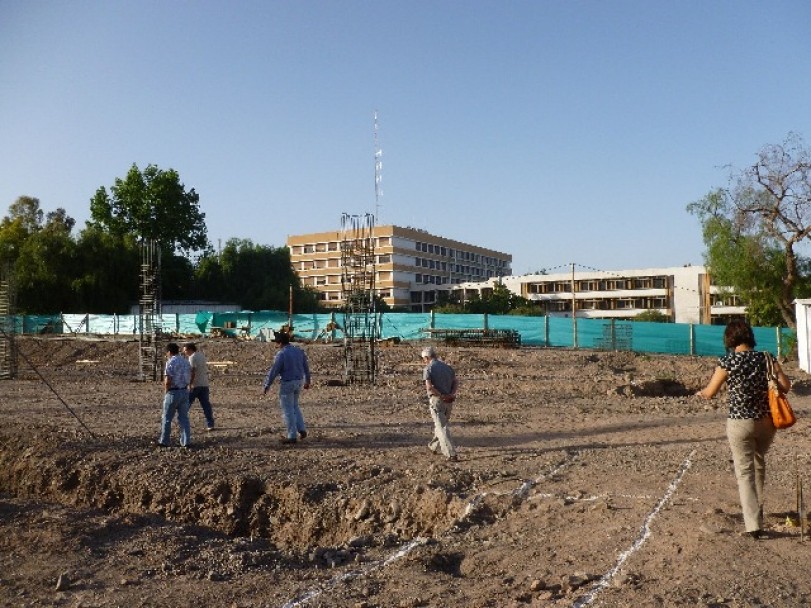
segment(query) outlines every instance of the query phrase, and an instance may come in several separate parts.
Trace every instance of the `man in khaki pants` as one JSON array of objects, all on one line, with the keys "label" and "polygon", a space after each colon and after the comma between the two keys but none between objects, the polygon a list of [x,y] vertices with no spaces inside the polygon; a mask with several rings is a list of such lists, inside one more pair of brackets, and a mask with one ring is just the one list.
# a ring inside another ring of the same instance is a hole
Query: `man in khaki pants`
[{"label": "man in khaki pants", "polygon": [[454,371],[449,365],[437,358],[437,354],[433,346],[422,349],[421,356],[426,366],[423,371],[423,377],[429,400],[429,408],[434,424],[434,435],[429,445],[432,452],[436,453],[440,451],[449,461],[457,461],[456,451],[451,441],[449,429],[449,420],[452,409],[452,404],[455,400],[458,384]]}]

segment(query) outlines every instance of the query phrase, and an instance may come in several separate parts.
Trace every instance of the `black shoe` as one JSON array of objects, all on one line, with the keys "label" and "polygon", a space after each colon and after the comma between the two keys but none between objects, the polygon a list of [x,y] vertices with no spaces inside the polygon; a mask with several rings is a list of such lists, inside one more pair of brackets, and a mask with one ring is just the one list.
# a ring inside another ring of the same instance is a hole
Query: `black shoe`
[{"label": "black shoe", "polygon": [[748,531],[746,534],[750,537],[755,540],[759,540],[764,537],[764,532],[761,530],[755,530],[753,531]]},{"label": "black shoe", "polygon": [[301,440],[307,439],[306,438],[308,434],[307,431],[299,431],[299,435]]},{"label": "black shoe", "polygon": [[153,442],[152,445],[153,447],[160,448],[167,448],[170,446],[169,445],[158,442]]},{"label": "black shoe", "polygon": [[280,443],[283,444],[296,444],[298,440],[294,438],[292,439],[285,437],[280,439]]}]

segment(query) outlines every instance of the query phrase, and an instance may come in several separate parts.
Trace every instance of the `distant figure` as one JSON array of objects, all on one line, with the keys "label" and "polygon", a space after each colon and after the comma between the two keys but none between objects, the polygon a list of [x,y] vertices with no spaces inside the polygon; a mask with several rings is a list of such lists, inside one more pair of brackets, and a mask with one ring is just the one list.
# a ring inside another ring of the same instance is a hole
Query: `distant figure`
[{"label": "distant figure", "polygon": [[280,377],[279,399],[284,423],[286,428],[286,436],[280,440],[282,444],[295,444],[299,437],[303,440],[307,435],[306,426],[299,403],[301,388],[309,389],[311,379],[307,356],[303,350],[290,344],[290,335],[286,332],[275,332],[275,341],[279,348],[264,381],[262,395],[266,395],[276,376]]},{"label": "distant figure", "polygon": [[[776,430],[772,422],[768,398],[767,361],[765,353],[753,350],[756,344],[752,328],[744,320],[733,320],[727,325],[724,335],[724,345],[730,352],[719,359],[718,364],[707,386],[695,394],[699,397],[710,400],[726,382],[728,386],[728,416],[726,424],[726,433],[732,453],[746,533],[756,540],[763,535],[764,484],[766,467],[765,456],[773,440]],[[780,388],[786,393],[791,389],[791,383],[775,360],[775,370]]]},{"label": "distant figure", "polygon": [[329,343],[333,342],[336,329],[337,330],[342,330],[341,326],[335,321],[329,321],[325,326],[316,338],[316,341],[323,340],[324,343]]},{"label": "distant figure", "polygon": [[438,359],[434,347],[430,346],[422,349],[421,356],[426,366],[423,371],[423,378],[429,401],[429,410],[434,423],[434,435],[429,445],[429,449],[435,453],[441,452],[449,461],[457,461],[456,451],[451,441],[449,426],[449,420],[457,392],[458,384],[454,370],[446,363]]},{"label": "distant figure", "polygon": [[185,357],[181,356],[179,347],[175,342],[167,344],[165,352],[168,359],[165,366],[164,375],[164,382],[165,395],[163,403],[161,433],[158,445],[162,447],[168,447],[170,438],[172,422],[176,412],[180,431],[180,446],[189,448],[191,439],[190,425],[188,416],[189,406],[188,387],[191,376],[191,367]]},{"label": "distant figure", "polygon": [[208,374],[207,361],[203,353],[198,351],[194,342],[187,342],[183,348],[184,353],[188,358],[191,368],[191,379],[189,385],[189,409],[198,398],[207,423],[207,431],[213,431],[215,426],[212,408],[210,401],[209,381]]}]

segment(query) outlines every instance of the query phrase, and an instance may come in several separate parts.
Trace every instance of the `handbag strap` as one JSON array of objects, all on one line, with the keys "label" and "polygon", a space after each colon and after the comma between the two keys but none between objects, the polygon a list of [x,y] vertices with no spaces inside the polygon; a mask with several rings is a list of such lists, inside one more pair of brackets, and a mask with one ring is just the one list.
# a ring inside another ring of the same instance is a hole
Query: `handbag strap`
[{"label": "handbag strap", "polygon": [[774,369],[774,363],[773,356],[768,352],[764,352],[764,357],[766,362],[767,378],[770,380],[776,380],[776,375]]}]

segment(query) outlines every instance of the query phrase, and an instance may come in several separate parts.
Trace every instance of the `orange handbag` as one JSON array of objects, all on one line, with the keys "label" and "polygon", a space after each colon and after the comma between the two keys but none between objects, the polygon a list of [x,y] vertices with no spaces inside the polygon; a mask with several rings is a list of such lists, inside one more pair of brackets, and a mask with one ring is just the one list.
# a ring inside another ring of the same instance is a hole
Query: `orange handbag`
[{"label": "orange handbag", "polygon": [[777,380],[777,375],[774,368],[774,361],[773,356],[769,353],[765,353],[767,365],[768,391],[768,397],[772,421],[776,429],[783,429],[791,427],[796,423],[796,417],[786,396],[780,389]]}]

